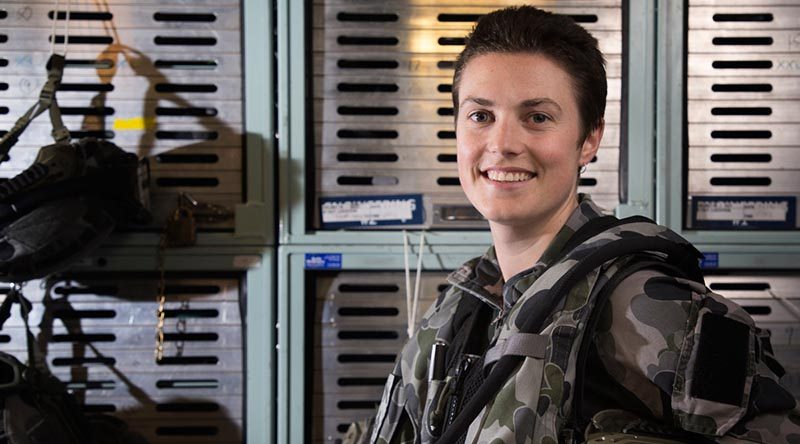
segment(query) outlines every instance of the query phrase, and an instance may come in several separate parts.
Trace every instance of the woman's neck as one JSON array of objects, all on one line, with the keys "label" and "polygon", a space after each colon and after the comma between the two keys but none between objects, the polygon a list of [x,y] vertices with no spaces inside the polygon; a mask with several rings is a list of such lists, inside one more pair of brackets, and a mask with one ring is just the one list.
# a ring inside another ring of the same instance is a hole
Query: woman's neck
[{"label": "woman's neck", "polygon": [[490,221],[490,227],[496,255],[501,272],[505,281],[522,271],[532,267],[541,257],[577,206],[577,201],[571,201],[543,223],[531,223],[520,225],[504,225]]}]

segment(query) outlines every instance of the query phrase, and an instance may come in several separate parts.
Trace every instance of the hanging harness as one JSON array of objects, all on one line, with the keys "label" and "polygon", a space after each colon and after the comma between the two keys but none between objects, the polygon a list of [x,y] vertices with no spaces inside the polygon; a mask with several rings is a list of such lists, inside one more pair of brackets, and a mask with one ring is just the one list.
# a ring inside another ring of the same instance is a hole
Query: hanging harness
[{"label": "hanging harness", "polygon": [[64,55],[53,53],[46,64],[47,74],[47,80],[41,90],[38,101],[22,116],[16,121],[14,125],[0,140],[0,163],[8,159],[7,155],[10,150],[17,142],[21,134],[36,117],[48,109],[52,127],[52,135],[56,143],[69,141],[70,135],[63,122],[56,98],[56,93],[61,83],[65,61]]},{"label": "hanging harness", "polygon": [[[66,56],[52,52],[47,64],[47,79],[36,102],[0,140],[0,163],[9,159],[8,154],[32,120],[48,110],[55,144],[41,148],[33,164],[14,177],[0,184],[0,281],[20,282],[43,277],[66,267],[98,246],[114,229],[126,226],[130,223],[145,223],[149,217],[149,198],[148,193],[149,167],[147,162],[107,141],[86,138],[70,144],[70,134],[63,122],[56,95],[62,80]],[[69,28],[64,34],[65,54]],[[52,38],[55,42],[55,15]]]}]

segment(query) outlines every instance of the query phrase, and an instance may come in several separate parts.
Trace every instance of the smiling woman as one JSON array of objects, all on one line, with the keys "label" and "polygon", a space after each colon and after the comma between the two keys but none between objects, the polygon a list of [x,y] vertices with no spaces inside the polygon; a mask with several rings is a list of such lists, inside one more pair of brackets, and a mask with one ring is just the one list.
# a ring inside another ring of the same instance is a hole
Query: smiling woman
[{"label": "smiling woman", "polygon": [[456,64],[453,93],[459,179],[468,198],[489,222],[493,244],[483,256],[471,259],[448,277],[449,284],[423,318],[418,330],[405,345],[386,384],[377,416],[370,423],[352,426],[346,442],[401,443],[533,443],[622,442],[796,442],[800,434],[800,412],[794,399],[778,382],[782,369],[773,358],[768,338],[742,308],[705,288],[697,260],[699,252],[676,234],[641,216],[622,220],[604,215],[588,196],[577,193],[579,171],[595,157],[603,135],[606,86],[604,63],[595,38],[569,18],[530,7],[512,7],[490,13],[478,22]]},{"label": "smiling woman", "polygon": [[596,155],[603,133],[602,120],[582,138],[582,124],[577,100],[573,92],[571,76],[545,55],[534,53],[488,53],[474,57],[463,69],[459,86],[460,101],[456,119],[459,175],[462,186],[470,201],[489,221],[494,239],[538,239],[523,250],[518,249],[521,244],[494,243],[503,276],[507,279],[535,263],[578,204],[576,172]]}]

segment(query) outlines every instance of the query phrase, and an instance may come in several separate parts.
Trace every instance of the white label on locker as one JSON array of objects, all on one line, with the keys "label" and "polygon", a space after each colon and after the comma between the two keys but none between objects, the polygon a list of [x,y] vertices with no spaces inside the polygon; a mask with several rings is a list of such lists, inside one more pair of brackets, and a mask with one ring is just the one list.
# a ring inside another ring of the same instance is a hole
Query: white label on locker
[{"label": "white label on locker", "polygon": [[321,198],[321,215],[323,226],[330,228],[345,226],[360,225],[372,226],[377,225],[402,224],[422,224],[422,214],[421,195],[394,195],[392,196],[352,196],[333,198]]},{"label": "white label on locker", "polygon": [[729,221],[733,220],[746,221],[768,221],[783,222],[787,220],[787,214],[789,210],[788,202],[784,201],[705,201],[698,202],[696,216],[697,220],[715,221]]}]

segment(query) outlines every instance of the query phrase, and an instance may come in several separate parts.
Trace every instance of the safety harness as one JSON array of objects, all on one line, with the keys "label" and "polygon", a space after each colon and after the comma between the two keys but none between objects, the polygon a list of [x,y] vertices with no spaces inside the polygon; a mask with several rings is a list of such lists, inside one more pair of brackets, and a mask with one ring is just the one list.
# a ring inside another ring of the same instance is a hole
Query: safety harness
[{"label": "safety harness", "polygon": [[[590,220],[570,238],[560,258],[519,298],[518,305],[535,294],[536,302],[532,311],[526,311],[524,319],[507,320],[495,345],[471,359],[478,364],[472,366],[460,386],[459,399],[448,404],[457,406],[456,411],[449,410],[445,422],[430,413],[436,411],[434,407],[426,407],[424,441],[443,443],[459,443],[480,433],[481,423],[475,419],[498,400],[497,396],[525,360],[528,366],[524,378],[525,384],[538,387],[530,400],[543,415],[537,418],[533,443],[549,436],[555,442],[584,442],[583,431],[592,419],[583,417],[583,399],[584,373],[594,331],[600,314],[617,285],[633,273],[644,269],[655,270],[696,283],[699,292],[705,288],[699,262],[701,254],[685,240],[644,217],[634,217],[620,220],[609,216]],[[629,429],[641,433],[695,442],[703,441],[698,436],[666,427],[639,421],[629,424]],[[583,296],[586,300],[567,300],[576,297],[570,290],[582,279],[595,275],[591,293]],[[545,369],[555,365],[564,373],[564,394],[561,387],[551,387]],[[479,313],[468,301],[476,298],[464,298],[456,311],[456,317],[463,316],[464,311]],[[737,421],[745,411],[734,406],[727,411],[729,423]],[[537,285],[540,280],[556,280],[553,285],[544,290]],[[448,354],[466,355],[458,346],[449,349]],[[714,434],[720,430],[692,430],[699,433]],[[463,358],[448,356],[448,362],[457,362]],[[517,331],[508,327],[514,320],[519,327]],[[471,393],[463,387],[476,387]],[[473,321],[469,318],[461,324],[466,325]],[[746,324],[747,319],[736,319]],[[432,385],[429,390],[440,389]]]},{"label": "safety harness", "polygon": [[63,122],[56,97],[62,79],[65,62],[65,55],[52,53],[47,64],[47,79],[36,102],[0,140],[0,162],[7,160],[9,151],[17,142],[32,120],[47,110],[52,124],[52,134],[55,144],[41,148],[33,164],[16,176],[0,184],[0,281],[19,282],[42,277],[64,268],[96,247],[116,228],[124,227],[130,223],[144,223],[149,217],[149,199],[148,195],[149,167],[147,162],[107,141],[87,138],[70,144],[70,134]]},{"label": "safety harness", "polygon": [[69,141],[70,135],[63,122],[57,101],[56,94],[61,84],[65,62],[65,56],[53,53],[46,64],[47,74],[47,80],[41,90],[38,101],[22,116],[16,121],[14,125],[0,140],[0,162],[7,160],[9,151],[17,142],[20,136],[32,121],[46,110],[48,111],[53,129],[51,134],[56,143]]}]

